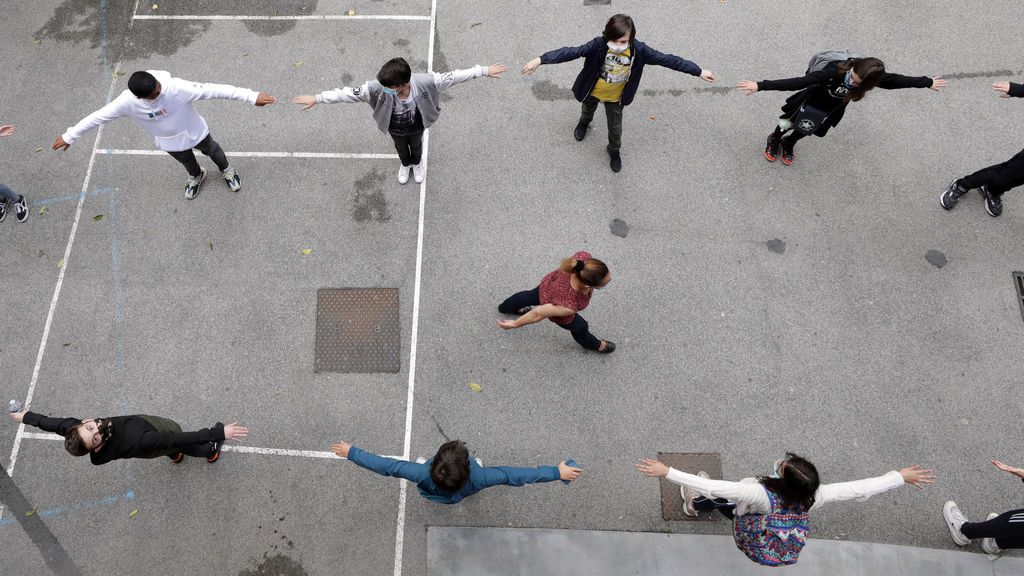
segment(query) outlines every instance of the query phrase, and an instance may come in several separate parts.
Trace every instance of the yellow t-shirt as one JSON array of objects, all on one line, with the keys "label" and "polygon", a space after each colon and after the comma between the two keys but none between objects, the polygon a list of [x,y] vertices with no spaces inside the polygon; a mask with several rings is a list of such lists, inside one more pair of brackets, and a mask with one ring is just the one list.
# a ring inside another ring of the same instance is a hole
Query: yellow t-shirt
[{"label": "yellow t-shirt", "polygon": [[601,102],[620,102],[623,91],[630,74],[632,62],[631,50],[627,49],[624,53],[616,53],[609,50],[606,55],[603,69],[591,94]]}]

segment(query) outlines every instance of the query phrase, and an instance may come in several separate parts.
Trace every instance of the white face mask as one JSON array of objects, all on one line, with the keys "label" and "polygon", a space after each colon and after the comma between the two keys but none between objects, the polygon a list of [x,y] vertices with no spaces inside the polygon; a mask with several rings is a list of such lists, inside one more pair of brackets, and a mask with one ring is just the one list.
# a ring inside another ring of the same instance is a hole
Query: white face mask
[{"label": "white face mask", "polygon": [[607,45],[609,49],[613,52],[618,53],[622,53],[626,51],[629,47],[628,43],[619,44],[612,42],[608,42]]}]

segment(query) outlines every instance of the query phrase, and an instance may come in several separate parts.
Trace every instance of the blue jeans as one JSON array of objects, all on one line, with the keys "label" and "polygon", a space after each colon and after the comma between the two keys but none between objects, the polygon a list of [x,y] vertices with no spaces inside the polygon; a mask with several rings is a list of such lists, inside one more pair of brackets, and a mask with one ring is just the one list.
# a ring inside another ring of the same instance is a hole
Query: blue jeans
[{"label": "blue jeans", "polygon": [[20,196],[4,185],[0,183],[0,197],[6,202],[16,202]]}]

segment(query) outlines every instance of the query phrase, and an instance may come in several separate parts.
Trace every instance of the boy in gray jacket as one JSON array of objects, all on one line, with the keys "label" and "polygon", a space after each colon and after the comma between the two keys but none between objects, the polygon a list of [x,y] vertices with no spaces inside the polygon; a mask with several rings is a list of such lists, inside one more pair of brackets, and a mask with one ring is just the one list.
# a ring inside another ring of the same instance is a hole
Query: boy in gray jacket
[{"label": "boy in gray jacket", "polygon": [[413,74],[409,65],[403,58],[393,58],[383,65],[377,75],[377,79],[368,81],[357,87],[348,87],[325,91],[316,95],[304,95],[295,97],[292,102],[303,106],[302,110],[307,110],[320,103],[345,103],[366,102],[373,110],[372,114],[378,129],[392,136],[401,162],[398,177],[399,184],[407,183],[411,169],[415,182],[422,183],[426,169],[421,165],[423,132],[438,119],[440,111],[440,93],[457,84],[482,76],[497,78],[509,68],[505,65],[477,66],[465,70]]}]

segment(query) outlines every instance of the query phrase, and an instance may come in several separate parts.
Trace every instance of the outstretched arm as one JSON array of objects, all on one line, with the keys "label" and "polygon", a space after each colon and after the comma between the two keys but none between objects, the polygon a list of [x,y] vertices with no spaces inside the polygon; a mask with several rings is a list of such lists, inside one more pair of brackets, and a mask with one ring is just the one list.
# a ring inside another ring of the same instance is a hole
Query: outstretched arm
[{"label": "outstretched arm", "polygon": [[878,87],[890,90],[894,89],[915,88],[928,88],[937,91],[946,86],[947,81],[939,76],[930,77],[924,76],[914,77],[891,73],[887,73],[878,84]]},{"label": "outstretched arm", "polygon": [[15,421],[39,428],[45,431],[59,434],[63,437],[70,430],[82,422],[75,418],[52,418],[25,410],[10,415]]},{"label": "outstretched arm", "polygon": [[715,498],[724,498],[734,503],[743,505],[747,510],[763,513],[770,512],[770,502],[764,489],[759,483],[737,482],[710,479],[680,471],[670,467],[659,461],[653,459],[645,458],[634,466],[646,476],[655,477],[663,477],[673,483],[695,489],[701,494]]},{"label": "outstretched arm", "polygon": [[150,431],[143,433],[139,441],[139,447],[141,452],[150,452],[174,448],[180,448],[228,439],[239,439],[247,436],[248,430],[237,425],[237,423],[233,423],[226,426],[222,424],[192,432]]},{"label": "outstretched arm", "polygon": [[539,322],[546,318],[566,316],[570,316],[576,312],[564,306],[559,306],[551,304],[545,304],[535,307],[519,318],[515,320],[502,319],[497,321],[498,326],[506,330],[520,327]]},{"label": "outstretched arm", "polygon": [[865,500],[875,495],[901,486],[905,484],[912,484],[922,490],[922,484],[931,484],[935,482],[936,478],[932,470],[925,469],[918,465],[914,465],[898,471],[892,471],[878,477],[847,482],[827,484],[820,486],[815,496],[815,508],[828,503],[849,500]]},{"label": "outstretched arm", "polygon": [[466,81],[484,76],[492,78],[498,78],[509,69],[505,64],[494,64],[489,66],[477,65],[470,69],[458,70],[454,70],[442,73],[434,72],[433,74],[435,86],[441,91]]},{"label": "outstretched arm", "polygon": [[759,91],[769,90],[772,91],[794,91],[801,90],[810,86],[826,83],[833,72],[832,68],[827,68],[799,77],[774,80],[763,80],[759,82],[755,82],[747,80],[739,82],[736,87],[749,95]]},{"label": "outstretched arm", "polygon": [[302,111],[308,110],[317,104],[324,103],[346,103],[369,102],[370,93],[369,90],[369,81],[360,86],[339,88],[332,90],[328,90],[316,95],[303,95],[294,97],[292,102],[302,106]]},{"label": "outstretched arm", "polygon": [[1000,96],[1004,98],[1013,97],[1024,97],[1024,84],[1013,83],[1008,81],[1001,81],[993,84],[992,86],[994,90],[1001,92]]},{"label": "outstretched arm", "polygon": [[[534,483],[549,482],[562,479],[560,468],[556,466],[543,466],[532,468],[499,466],[482,468],[484,488],[498,485],[521,486]],[[573,478],[578,477],[577,473]]]},{"label": "outstretched arm", "polygon": [[1000,461],[995,460],[990,461],[999,469],[1021,478],[1024,481],[1024,468],[1018,468],[1010,466]]},{"label": "outstretched arm", "polygon": [[332,451],[337,455],[347,459],[361,467],[383,476],[402,478],[418,484],[429,477],[429,469],[427,465],[377,455],[354,446],[346,442],[340,442],[332,445]]},{"label": "outstretched arm", "polygon": [[186,98],[190,102],[215,99],[243,101],[258,106],[263,106],[274,103],[278,100],[269,94],[225,84],[201,83],[179,79],[175,79],[179,90]]},{"label": "outstretched arm", "polygon": [[571,61],[585,56],[590,52],[600,50],[604,43],[603,39],[599,37],[583,45],[572,47],[564,47],[546,52],[524,65],[522,69],[522,74],[529,75],[533,73],[540,65],[547,64],[554,64]]},{"label": "outstretched arm", "polygon": [[703,70],[700,66],[693,62],[672,54],[663,53],[645,45],[647,53],[647,59],[650,64],[662,66],[677,71],[700,77],[706,81],[713,82],[715,78],[713,73],[709,70]]},{"label": "outstretched arm", "polygon": [[65,150],[84,134],[90,131],[114,120],[124,115],[123,102],[121,97],[118,97],[100,109],[90,114],[75,125],[67,129],[65,133],[58,137],[54,142],[52,146],[52,150]]}]

